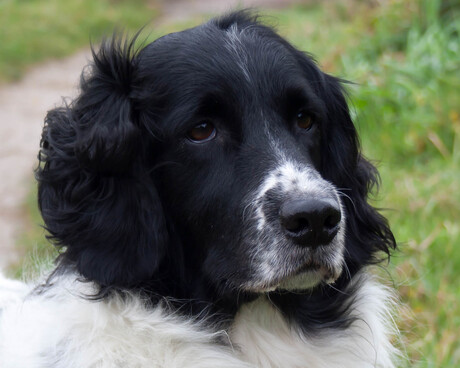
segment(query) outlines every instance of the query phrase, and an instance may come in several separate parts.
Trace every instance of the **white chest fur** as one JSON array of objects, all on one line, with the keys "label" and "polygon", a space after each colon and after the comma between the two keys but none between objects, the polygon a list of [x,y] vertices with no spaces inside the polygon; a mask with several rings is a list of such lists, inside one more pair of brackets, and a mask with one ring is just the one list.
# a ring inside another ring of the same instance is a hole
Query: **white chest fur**
[{"label": "white chest fur", "polygon": [[361,368],[375,367],[386,368],[394,367],[394,359],[396,355],[396,351],[389,341],[393,330],[387,321],[391,321],[390,310],[392,297],[388,289],[367,278],[362,284],[351,312],[357,319],[349,328],[340,330],[326,329],[313,336],[306,336],[295,326],[288,324],[284,317],[265,297],[243,307],[236,317],[230,336],[233,344],[241,350],[246,360],[258,367],[269,368],[275,367],[292,368],[306,367],[311,368],[342,368],[346,367]]},{"label": "white chest fur", "polygon": [[[72,278],[62,280],[44,294],[27,296],[24,300],[7,303],[0,317],[0,367],[5,368],[112,368],[116,367],[131,368],[251,368],[294,368],[298,367],[319,368],[351,367],[355,368],[370,367],[393,368],[391,358],[394,352],[389,340],[389,331],[384,322],[389,320],[387,301],[391,299],[386,289],[369,279],[362,283],[353,311],[359,319],[348,329],[339,331],[326,330],[314,338],[303,336],[295,327],[288,325],[283,317],[266,299],[262,298],[243,307],[237,315],[234,323],[229,331],[210,332],[206,325],[169,313],[159,305],[153,309],[145,308],[144,303],[136,297],[114,298],[108,301],[91,302],[81,297],[81,293],[87,293],[88,284],[82,284]],[[229,340],[232,346],[226,347],[216,341]]]}]

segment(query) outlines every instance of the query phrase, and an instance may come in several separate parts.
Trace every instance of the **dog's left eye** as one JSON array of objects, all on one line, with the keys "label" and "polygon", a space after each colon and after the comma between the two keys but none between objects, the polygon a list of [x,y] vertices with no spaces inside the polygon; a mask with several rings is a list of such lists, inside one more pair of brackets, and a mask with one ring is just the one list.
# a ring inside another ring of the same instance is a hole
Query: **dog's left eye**
[{"label": "dog's left eye", "polygon": [[305,111],[301,111],[297,114],[296,119],[296,123],[298,127],[304,130],[310,130],[313,125],[313,120],[311,116],[307,113]]},{"label": "dog's left eye", "polygon": [[216,130],[213,124],[212,124],[208,122],[204,122],[195,126],[190,130],[188,132],[188,138],[192,141],[197,143],[201,143],[206,142],[213,139],[216,135]]}]

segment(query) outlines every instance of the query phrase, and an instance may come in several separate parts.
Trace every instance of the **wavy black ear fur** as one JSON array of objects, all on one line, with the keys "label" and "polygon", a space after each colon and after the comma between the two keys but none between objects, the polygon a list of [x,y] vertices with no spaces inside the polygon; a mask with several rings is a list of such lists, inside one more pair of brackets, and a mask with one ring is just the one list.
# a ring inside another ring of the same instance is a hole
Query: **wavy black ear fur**
[{"label": "wavy black ear fur", "polygon": [[[360,270],[365,265],[382,261],[382,253],[390,257],[391,250],[396,248],[396,243],[387,221],[377,210],[368,203],[369,197],[373,189],[378,189],[379,177],[377,169],[361,154],[358,136],[350,115],[342,80],[321,72],[311,58],[300,52],[296,51],[298,59],[308,78],[313,78],[310,83],[326,104],[327,119],[322,136],[322,145],[325,149],[322,155],[322,172],[325,178],[334,183],[343,193],[343,202],[346,208],[347,215],[347,245],[346,260],[351,276]],[[344,273],[344,277],[350,277]]]},{"label": "wavy black ear fur", "polygon": [[39,205],[50,239],[63,250],[60,260],[61,264],[73,265],[86,279],[96,281],[102,289],[132,287],[152,277],[165,254],[168,238],[162,207],[149,170],[146,166],[146,148],[140,136],[142,132],[137,123],[130,95],[136,70],[136,54],[133,42],[123,41],[122,37],[115,37],[110,41],[104,41],[98,53],[93,52],[94,61],[82,75],[80,96],[70,104],[50,111],[46,117],[39,156],[40,164],[36,174],[39,184]]}]

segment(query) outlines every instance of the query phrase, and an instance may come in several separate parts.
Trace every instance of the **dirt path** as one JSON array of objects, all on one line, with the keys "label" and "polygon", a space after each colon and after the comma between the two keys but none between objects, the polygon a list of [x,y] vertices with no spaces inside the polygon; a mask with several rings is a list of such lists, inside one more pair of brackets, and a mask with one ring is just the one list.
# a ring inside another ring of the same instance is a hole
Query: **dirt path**
[{"label": "dirt path", "polygon": [[[21,81],[17,83],[0,86],[0,177],[0,270],[19,258],[15,250],[15,244],[21,231],[24,226],[22,208],[27,194],[33,184],[33,170],[37,163],[37,156],[43,119],[49,109],[61,104],[62,96],[70,97],[75,95],[79,76],[83,67],[89,61],[89,50],[79,52],[68,58],[62,60],[48,62],[32,69]],[[293,4],[294,0],[249,0],[245,1],[229,0],[169,0],[162,1],[163,15],[159,22],[164,23],[184,19],[191,15],[219,13],[240,7],[278,8]]]}]

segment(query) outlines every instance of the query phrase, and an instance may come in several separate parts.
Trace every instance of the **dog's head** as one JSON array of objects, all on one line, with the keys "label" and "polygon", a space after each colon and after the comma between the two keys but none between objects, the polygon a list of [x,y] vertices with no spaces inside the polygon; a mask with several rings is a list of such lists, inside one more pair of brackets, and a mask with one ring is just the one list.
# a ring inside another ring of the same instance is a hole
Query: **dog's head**
[{"label": "dog's head", "polygon": [[[277,289],[298,290],[350,277],[364,265],[374,261],[376,251],[388,252],[394,241],[386,222],[367,202],[368,191],[376,180],[376,170],[360,155],[356,133],[339,80],[320,71],[309,56],[297,50],[273,31],[246,13],[241,12],[213,20],[196,28],[164,36],[135,52],[133,44],[116,38],[103,44],[88,72],[83,74],[80,96],[68,106],[49,112],[43,134],[41,156],[42,165],[38,170],[40,208],[47,228],[56,243],[64,247],[62,264],[75,266],[82,275],[104,287],[132,288],[152,281],[170,285],[175,291],[182,282],[189,288],[212,288],[222,294],[243,291],[260,293]],[[348,274],[340,277],[345,266]]]}]

